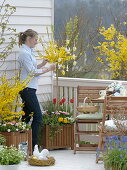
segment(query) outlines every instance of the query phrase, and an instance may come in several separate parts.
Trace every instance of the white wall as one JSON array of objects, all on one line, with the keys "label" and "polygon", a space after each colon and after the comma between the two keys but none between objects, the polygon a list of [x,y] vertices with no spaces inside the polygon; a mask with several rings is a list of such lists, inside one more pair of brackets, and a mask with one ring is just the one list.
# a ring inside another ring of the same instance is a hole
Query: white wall
[{"label": "white wall", "polygon": [[[37,31],[40,35],[40,36],[44,36],[46,40],[48,39],[46,29],[46,27],[48,27],[50,32],[50,27],[54,22],[54,0],[6,0],[6,3],[16,7],[16,11],[10,18],[9,22],[9,26],[13,28],[16,28],[16,33],[18,33],[24,31],[29,28]],[[38,91],[37,92],[40,102],[44,100],[44,96],[47,95],[51,95],[52,91],[52,74],[51,72],[40,76],[39,83]],[[16,45],[11,55],[7,57],[7,58],[4,64],[1,67],[2,61],[0,61],[0,71],[1,73],[6,70],[6,71],[9,75],[9,77],[15,75],[15,70],[17,69],[17,65],[16,61],[18,54],[19,49],[18,45]],[[37,49],[41,50],[43,52],[42,46],[38,45]],[[7,37],[6,43],[8,43],[10,35],[5,36]],[[2,4],[3,0],[0,0],[0,5]],[[38,63],[41,62],[40,58],[39,60],[38,58]],[[6,34],[8,34],[7,31]],[[1,15],[0,17],[1,19]]]}]

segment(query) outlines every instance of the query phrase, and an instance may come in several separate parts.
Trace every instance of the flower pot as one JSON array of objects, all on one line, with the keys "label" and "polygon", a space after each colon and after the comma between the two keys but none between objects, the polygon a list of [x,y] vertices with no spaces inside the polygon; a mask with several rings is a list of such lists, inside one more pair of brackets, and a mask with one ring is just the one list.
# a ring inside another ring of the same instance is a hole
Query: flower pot
[{"label": "flower pot", "polygon": [[50,127],[49,125],[45,125],[42,129],[42,147],[48,149],[52,149],[65,148],[69,148],[73,149],[74,147],[74,124],[70,124],[68,125],[60,126],[59,129],[60,127],[60,131],[56,132],[56,133],[53,139],[50,138]]},{"label": "flower pot", "polygon": [[28,154],[31,155],[32,155],[32,130],[27,130],[29,131],[17,132],[0,132],[0,134],[4,135],[4,136],[6,139],[6,145],[9,146],[13,145],[18,148],[19,144],[23,142],[28,142]]}]

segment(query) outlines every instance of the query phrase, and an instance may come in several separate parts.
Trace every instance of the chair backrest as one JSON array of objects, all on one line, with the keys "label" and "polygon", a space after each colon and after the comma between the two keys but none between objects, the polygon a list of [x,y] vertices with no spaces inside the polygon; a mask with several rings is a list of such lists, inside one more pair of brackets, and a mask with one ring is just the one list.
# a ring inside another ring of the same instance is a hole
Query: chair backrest
[{"label": "chair backrest", "polygon": [[127,97],[118,96],[120,97],[112,96],[106,96],[104,103],[104,110],[102,123],[103,122],[102,124],[104,125],[104,123],[107,118],[108,117],[117,116],[122,115],[120,116],[125,115],[127,115]]},{"label": "chair backrest", "polygon": [[[92,86],[94,87],[90,86],[92,87],[88,86],[78,86],[77,91],[77,103],[80,104],[78,103],[83,103],[85,98],[87,97],[91,99],[96,99],[100,97],[99,92],[101,90],[105,90],[106,88],[106,86]],[[89,102],[89,100],[86,100],[86,102]]]}]

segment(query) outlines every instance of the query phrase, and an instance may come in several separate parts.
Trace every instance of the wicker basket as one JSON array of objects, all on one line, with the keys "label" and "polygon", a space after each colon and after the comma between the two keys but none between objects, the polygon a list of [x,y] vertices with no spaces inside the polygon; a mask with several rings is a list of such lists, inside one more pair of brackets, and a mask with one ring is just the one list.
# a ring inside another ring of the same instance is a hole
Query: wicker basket
[{"label": "wicker basket", "polygon": [[32,156],[28,159],[28,163],[33,166],[50,166],[55,164],[55,160],[54,157],[48,157],[48,160],[39,160],[37,159],[33,156]]},{"label": "wicker basket", "polygon": [[[84,100],[84,104],[82,106],[78,106],[77,109],[79,112],[88,113],[94,113],[99,111],[100,106],[95,105],[86,105],[85,100],[86,102],[87,96]],[[92,104],[92,100],[91,103]]]}]

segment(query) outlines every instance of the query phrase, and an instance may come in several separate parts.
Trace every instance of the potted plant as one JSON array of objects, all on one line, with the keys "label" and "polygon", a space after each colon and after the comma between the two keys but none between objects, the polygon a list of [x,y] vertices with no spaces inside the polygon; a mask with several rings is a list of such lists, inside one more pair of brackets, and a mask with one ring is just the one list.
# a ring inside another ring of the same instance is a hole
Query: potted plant
[{"label": "potted plant", "polygon": [[[42,132],[42,136],[40,136],[40,140],[44,148],[50,149],[61,148],[67,148],[71,147],[73,150],[74,138],[74,123],[73,112],[71,109],[71,105],[73,101],[74,103],[73,99],[69,100],[72,102],[68,104],[66,103],[65,105],[66,99],[64,98],[59,101],[56,100],[56,98],[54,98],[53,101],[47,101],[47,102],[43,104],[43,109],[45,110],[43,113]],[[57,110],[57,102],[59,102],[60,106],[59,105],[59,110]]]},{"label": "potted plant", "polygon": [[106,170],[126,170],[127,168],[127,136],[113,136],[109,137],[106,137],[106,142],[105,140],[103,159],[105,167]]},{"label": "potted plant", "polygon": [[5,146],[4,148],[0,150],[0,164],[3,165],[10,165],[19,164],[21,161],[22,160],[24,159],[24,153],[19,150],[15,147],[13,146],[9,147]]}]

